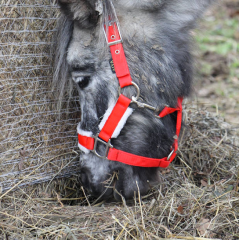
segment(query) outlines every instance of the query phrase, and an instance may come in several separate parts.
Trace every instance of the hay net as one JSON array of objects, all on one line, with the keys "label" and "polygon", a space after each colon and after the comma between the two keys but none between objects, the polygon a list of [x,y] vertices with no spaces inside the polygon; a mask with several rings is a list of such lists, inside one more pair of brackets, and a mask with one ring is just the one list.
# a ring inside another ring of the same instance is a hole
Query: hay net
[{"label": "hay net", "polygon": [[[51,46],[54,32],[56,31],[56,21],[60,12],[54,0],[41,0],[37,1],[29,0],[1,0],[0,24],[0,111],[0,190],[5,191],[18,182],[21,181],[19,185],[30,184],[46,181],[57,175],[58,177],[70,175],[77,171],[77,160],[75,151],[77,143],[76,139],[76,125],[79,115],[77,103],[71,108],[67,110],[63,107],[60,119],[55,106],[56,102],[53,97],[50,84],[52,76],[52,61]],[[25,182],[21,180],[30,173],[30,175]],[[69,168],[64,166],[74,166]],[[34,168],[36,170],[33,175]]]}]

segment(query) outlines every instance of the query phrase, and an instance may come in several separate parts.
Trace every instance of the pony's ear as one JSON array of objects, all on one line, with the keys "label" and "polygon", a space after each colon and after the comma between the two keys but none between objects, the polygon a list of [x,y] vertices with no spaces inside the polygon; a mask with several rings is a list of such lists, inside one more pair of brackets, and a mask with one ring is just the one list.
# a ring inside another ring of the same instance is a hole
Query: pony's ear
[{"label": "pony's ear", "polygon": [[75,21],[83,28],[89,28],[93,26],[97,23],[98,19],[98,14],[95,9],[95,0],[58,0],[58,3],[60,7],[63,14],[69,19]]},{"label": "pony's ear", "polygon": [[64,12],[65,16],[66,16],[70,19],[73,20],[73,13],[71,7],[72,9],[72,4],[76,2],[76,0],[58,0],[58,4],[60,7],[63,14]]},{"label": "pony's ear", "polygon": [[170,26],[171,30],[182,31],[187,31],[195,27],[195,24],[197,20],[201,17],[207,7],[217,0],[176,0],[174,1],[169,1],[165,2],[162,13],[163,15],[162,19],[165,19],[165,27]]}]

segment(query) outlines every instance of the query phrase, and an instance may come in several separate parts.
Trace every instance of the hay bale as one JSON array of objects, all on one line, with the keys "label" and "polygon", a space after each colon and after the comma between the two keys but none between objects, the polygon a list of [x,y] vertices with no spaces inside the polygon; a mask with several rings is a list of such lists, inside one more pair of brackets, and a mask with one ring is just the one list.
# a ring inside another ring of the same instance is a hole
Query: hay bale
[{"label": "hay bale", "polygon": [[[3,0],[1,4],[0,20],[1,22],[0,73],[0,118],[1,116],[0,129],[1,133],[0,138],[0,182],[2,191],[8,190],[16,183],[20,181],[33,170],[43,164],[43,166],[30,175],[26,181],[22,181],[20,185],[37,183],[47,181],[59,172],[59,176],[68,176],[77,171],[76,146],[76,124],[80,115],[78,106],[76,105],[67,111],[63,107],[61,118],[60,118],[55,106],[56,102],[53,95],[50,83],[52,76],[52,55],[51,51],[52,37],[56,30],[55,27],[59,12],[58,8],[54,1],[47,2],[43,0],[39,1],[26,0],[22,1],[11,1]],[[70,171],[63,166],[68,165],[74,166]]]}]

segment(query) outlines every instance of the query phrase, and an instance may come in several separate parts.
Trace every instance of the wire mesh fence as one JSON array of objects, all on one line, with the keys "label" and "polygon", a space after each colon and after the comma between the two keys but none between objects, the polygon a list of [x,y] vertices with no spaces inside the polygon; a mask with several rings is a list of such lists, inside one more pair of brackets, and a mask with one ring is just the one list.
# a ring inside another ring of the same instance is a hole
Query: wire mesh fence
[{"label": "wire mesh fence", "polygon": [[[22,185],[45,181],[55,176],[63,176],[70,175],[77,171],[77,154],[74,150],[76,149],[76,126],[79,116],[79,112],[77,103],[73,101],[74,107],[67,109],[62,109],[61,117],[56,109],[56,100],[54,99],[51,87],[52,70],[52,57],[51,48],[54,34],[56,30],[56,22],[59,14],[59,10],[54,0],[42,0],[38,1],[28,0],[1,0],[0,23],[0,120],[0,188],[5,191],[18,182]],[[26,181],[22,179],[29,174]]]},{"label": "wire mesh fence", "polygon": [[41,0],[37,1],[29,0],[0,0],[1,7],[0,16],[0,132],[0,192],[8,190],[18,182],[20,187],[27,184],[40,183],[56,177],[69,176],[78,172],[78,161],[76,127],[80,114],[79,107],[76,100],[72,99],[70,108],[66,109],[63,103],[63,107],[60,117],[56,107],[56,100],[51,88],[52,68],[52,51],[53,37],[56,30],[56,24],[59,14],[59,10],[55,0]]}]

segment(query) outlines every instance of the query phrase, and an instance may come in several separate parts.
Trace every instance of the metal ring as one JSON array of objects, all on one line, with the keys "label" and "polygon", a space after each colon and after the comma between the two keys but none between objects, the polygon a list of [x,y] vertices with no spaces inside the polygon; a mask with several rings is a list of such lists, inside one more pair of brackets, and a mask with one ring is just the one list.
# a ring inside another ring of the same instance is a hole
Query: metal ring
[{"label": "metal ring", "polygon": [[[137,92],[136,96],[132,96],[131,100],[132,98],[132,101],[137,101],[140,95],[140,89],[136,83],[134,82],[130,82],[133,84],[128,86],[134,86],[135,87]],[[119,87],[118,92],[120,96],[121,93],[121,89],[123,88]]]},{"label": "metal ring", "polygon": [[175,150],[173,149],[170,153],[167,158],[167,161],[169,161]]},{"label": "metal ring", "polygon": [[115,35],[111,35],[111,39],[114,40],[116,38]]},{"label": "metal ring", "polygon": [[115,54],[120,54],[120,50],[115,50]]}]

